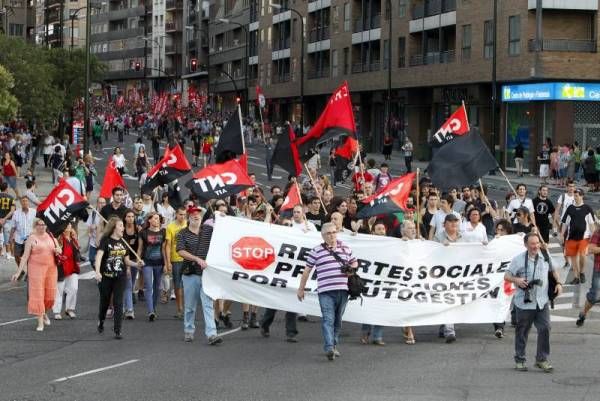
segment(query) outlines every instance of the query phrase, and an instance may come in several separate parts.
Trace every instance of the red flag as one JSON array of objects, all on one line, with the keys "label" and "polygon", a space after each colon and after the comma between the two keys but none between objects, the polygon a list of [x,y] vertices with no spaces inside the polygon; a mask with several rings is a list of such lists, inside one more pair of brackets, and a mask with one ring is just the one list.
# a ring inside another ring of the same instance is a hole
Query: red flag
[{"label": "red flag", "polygon": [[110,158],[106,169],[104,178],[100,192],[99,196],[105,198],[109,199],[112,195],[112,190],[116,187],[126,188],[125,183],[122,177],[116,169],[114,161]]},{"label": "red flag", "polygon": [[187,187],[200,198],[204,200],[224,198],[238,193],[245,189],[254,185],[252,181],[238,161],[233,159],[225,163],[210,165],[194,174],[193,178],[186,183]]},{"label": "red flag", "polygon": [[56,235],[64,230],[73,217],[77,215],[88,206],[88,202],[71,186],[62,178],[42,203],[37,208],[37,216],[44,220],[50,232]]},{"label": "red flag", "polygon": [[355,136],[356,129],[350,94],[347,82],[344,82],[332,95],[322,114],[306,136],[299,138],[296,142],[302,161],[308,160],[312,155],[312,150],[318,145],[341,135]]},{"label": "red flag", "polygon": [[291,175],[296,176],[300,175],[302,168],[302,164],[299,157],[298,150],[295,144],[295,135],[290,125],[288,125],[288,135],[283,135],[279,138],[272,155],[271,162],[274,165],[278,165]]},{"label": "red flag", "polygon": [[387,186],[383,188],[375,194],[361,201],[364,205],[359,211],[356,217],[361,219],[382,214],[388,214],[403,210],[407,210],[406,204],[412,188],[412,183],[416,176],[416,173],[409,173],[390,182]]},{"label": "red flag", "polygon": [[163,157],[148,173],[146,182],[141,189],[142,193],[150,193],[155,188],[160,185],[169,183],[186,174],[192,169],[190,164],[178,143],[173,149],[167,148]]},{"label": "red flag", "polygon": [[280,213],[284,212],[284,211],[292,209],[297,205],[302,204],[299,188],[297,183],[294,183],[289,189],[284,201],[279,210]]},{"label": "red flag", "polygon": [[439,146],[449,141],[456,135],[463,135],[470,130],[466,109],[463,102],[463,105],[456,110],[445,122],[432,137],[430,144]]},{"label": "red flag", "polygon": [[247,154],[245,153],[238,158],[238,161],[240,165],[244,170],[246,173],[247,175],[248,171],[248,161]]},{"label": "red flag", "polygon": [[116,102],[116,107],[118,108],[122,108],[125,104],[125,99],[123,95],[122,95],[120,96],[119,96]]},{"label": "red flag", "polygon": [[266,100],[263,92],[261,87],[258,85],[256,86],[256,90],[257,104],[258,104],[260,108],[264,108],[266,104]]},{"label": "red flag", "polygon": [[348,160],[352,160],[359,149],[359,143],[355,138],[351,137],[347,137],[342,145],[335,149],[335,155],[343,158]]}]

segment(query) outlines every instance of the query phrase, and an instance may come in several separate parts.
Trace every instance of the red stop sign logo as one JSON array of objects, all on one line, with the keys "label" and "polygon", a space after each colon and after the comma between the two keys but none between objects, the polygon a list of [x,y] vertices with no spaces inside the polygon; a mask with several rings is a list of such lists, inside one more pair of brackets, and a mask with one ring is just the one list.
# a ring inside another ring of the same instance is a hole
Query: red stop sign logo
[{"label": "red stop sign logo", "polygon": [[235,262],[246,270],[264,270],[275,261],[275,249],[266,241],[259,237],[242,237],[231,246],[232,257]]}]

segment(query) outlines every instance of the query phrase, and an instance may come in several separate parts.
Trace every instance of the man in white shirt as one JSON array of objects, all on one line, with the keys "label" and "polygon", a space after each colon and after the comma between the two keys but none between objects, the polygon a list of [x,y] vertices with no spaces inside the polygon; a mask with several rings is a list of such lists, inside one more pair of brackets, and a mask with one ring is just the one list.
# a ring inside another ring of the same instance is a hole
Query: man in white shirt
[{"label": "man in white shirt", "polygon": [[561,223],[560,223],[564,216],[567,209],[570,205],[574,203],[574,195],[576,187],[574,182],[570,181],[567,185],[567,191],[561,195],[559,197],[556,204],[554,218],[555,226],[560,229]]},{"label": "man in white shirt", "polygon": [[452,214],[457,217],[459,222],[461,218],[460,214],[452,209],[454,201],[454,198],[448,194],[444,194],[440,201],[440,209],[436,211],[431,220],[430,224],[429,235],[429,239],[433,240],[436,234],[444,230],[444,225],[445,219],[447,215]]},{"label": "man in white shirt", "polygon": [[302,232],[317,231],[316,227],[313,223],[306,220],[303,209],[303,205],[297,205],[293,208],[292,223],[292,227],[304,231]]},{"label": "man in white shirt", "polygon": [[506,210],[513,218],[512,222],[515,223],[517,222],[516,215],[517,210],[522,207],[526,207],[530,212],[530,216],[535,226],[535,219],[534,214],[535,210],[533,202],[530,198],[526,197],[527,190],[526,185],[521,183],[516,186],[516,198],[511,201],[506,209]]}]

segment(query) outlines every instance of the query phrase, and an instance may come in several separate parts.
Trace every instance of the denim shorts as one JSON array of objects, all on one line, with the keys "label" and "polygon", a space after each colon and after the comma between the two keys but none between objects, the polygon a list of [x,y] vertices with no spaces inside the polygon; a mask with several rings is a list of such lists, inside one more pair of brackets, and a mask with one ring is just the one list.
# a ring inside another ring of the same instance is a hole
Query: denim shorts
[{"label": "denim shorts", "polygon": [[173,281],[175,289],[179,289],[183,288],[182,275],[181,270],[182,272],[182,267],[184,262],[172,262],[172,273]]},{"label": "denim shorts", "polygon": [[10,188],[15,189],[17,188],[17,183],[16,176],[5,176],[4,178]]},{"label": "denim shorts", "polygon": [[600,302],[600,271],[594,270],[591,282],[591,286],[586,296],[587,301],[591,304],[596,304]]}]

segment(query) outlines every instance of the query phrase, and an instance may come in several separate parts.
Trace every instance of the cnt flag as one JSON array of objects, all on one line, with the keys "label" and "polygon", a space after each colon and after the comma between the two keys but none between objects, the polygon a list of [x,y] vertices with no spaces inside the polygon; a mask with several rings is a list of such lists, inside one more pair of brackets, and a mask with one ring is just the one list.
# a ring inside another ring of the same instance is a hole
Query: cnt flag
[{"label": "cnt flag", "polygon": [[167,148],[164,157],[148,172],[146,181],[142,188],[142,193],[150,193],[155,188],[160,185],[166,184],[188,173],[192,169],[190,164],[181,148],[177,143],[173,149]]},{"label": "cnt flag", "polygon": [[314,150],[318,145],[342,135],[347,135],[355,138],[356,129],[350,94],[347,82],[344,82],[331,96],[324,110],[315,124],[306,135],[296,140],[296,144],[302,161],[307,161],[314,154]]},{"label": "cnt flag", "polygon": [[336,157],[337,156],[347,160],[352,160],[359,149],[359,143],[354,137],[346,136],[341,145],[336,148],[334,153]]},{"label": "cnt flag", "polygon": [[186,183],[186,186],[197,196],[202,200],[219,199],[234,195],[249,187],[254,186],[254,184],[243,168],[237,160],[233,159],[224,163],[210,165],[194,174],[193,178]]},{"label": "cnt flag", "polygon": [[278,165],[292,176],[299,176],[302,170],[302,164],[299,158],[298,151],[295,142],[295,135],[290,125],[288,123],[288,135],[281,135],[276,145],[270,162],[274,165]]},{"label": "cnt flag", "polygon": [[432,137],[430,141],[430,145],[435,146],[440,146],[451,140],[456,136],[464,135],[470,130],[466,108],[464,102],[446,121]]},{"label": "cnt flag", "polygon": [[256,92],[257,102],[259,106],[261,109],[265,108],[266,104],[266,100],[263,92],[261,87],[257,85],[256,88]]},{"label": "cnt flag", "polygon": [[427,170],[433,184],[437,187],[443,189],[447,189],[472,184],[488,172],[499,166],[481,137],[478,130],[472,129],[467,135],[459,136],[454,139],[439,149],[434,155],[428,166]]},{"label": "cnt flag", "polygon": [[297,205],[301,205],[302,201],[300,195],[300,191],[297,183],[294,183],[288,190],[284,201],[279,210],[280,213],[293,209]]},{"label": "cnt flag", "polygon": [[237,109],[230,117],[220,136],[219,141],[215,150],[215,154],[217,158],[225,151],[229,151],[234,153],[238,156],[246,152],[243,137],[243,130],[241,110],[240,106],[238,105]]},{"label": "cnt flag", "polygon": [[122,177],[116,169],[114,159],[110,158],[106,169],[104,179],[101,187],[99,196],[107,199],[111,199],[113,188],[118,187],[125,189],[126,188],[125,183]]},{"label": "cnt flag", "polygon": [[364,206],[361,208],[356,217],[360,219],[383,214],[388,214],[408,209],[406,204],[412,188],[412,184],[416,176],[416,173],[410,173],[395,179],[375,194],[363,200],[362,202]]},{"label": "cnt flag", "polygon": [[49,230],[53,235],[57,235],[64,230],[73,217],[77,216],[87,208],[89,204],[80,194],[63,179],[61,179],[58,184],[50,193],[42,203],[37,207],[37,217],[42,218],[46,224]]}]

